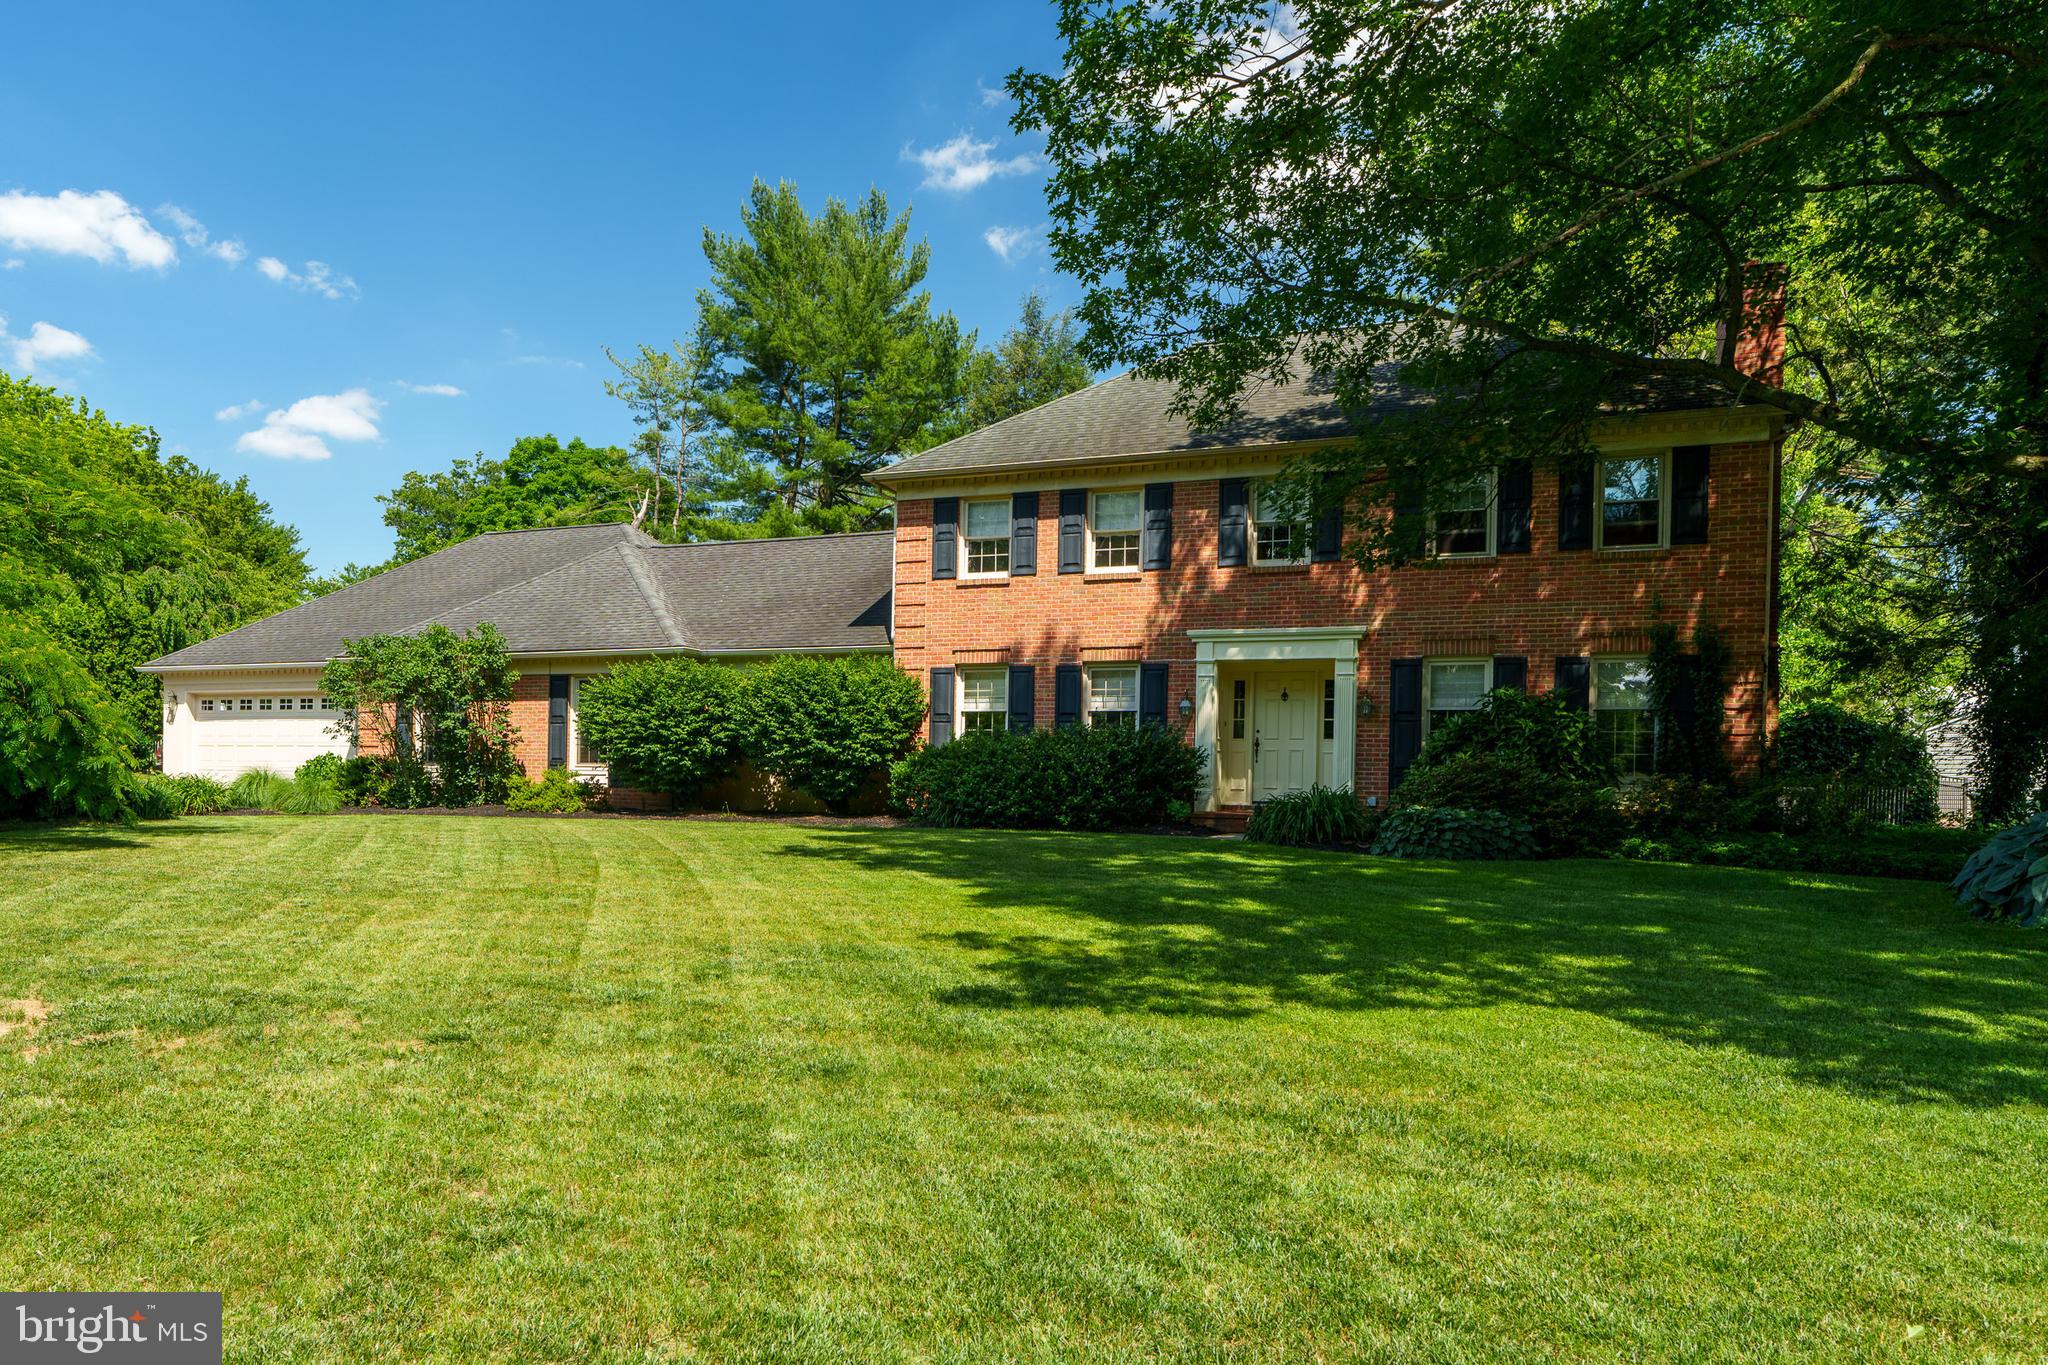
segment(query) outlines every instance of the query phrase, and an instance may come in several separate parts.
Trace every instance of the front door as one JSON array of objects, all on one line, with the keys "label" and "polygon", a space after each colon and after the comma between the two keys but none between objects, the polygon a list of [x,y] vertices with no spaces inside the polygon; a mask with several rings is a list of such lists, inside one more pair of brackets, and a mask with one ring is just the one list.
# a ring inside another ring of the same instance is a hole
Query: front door
[{"label": "front door", "polygon": [[1254,683],[1253,801],[1307,789],[1317,781],[1318,729],[1320,690],[1315,674],[1303,672],[1259,672]]}]

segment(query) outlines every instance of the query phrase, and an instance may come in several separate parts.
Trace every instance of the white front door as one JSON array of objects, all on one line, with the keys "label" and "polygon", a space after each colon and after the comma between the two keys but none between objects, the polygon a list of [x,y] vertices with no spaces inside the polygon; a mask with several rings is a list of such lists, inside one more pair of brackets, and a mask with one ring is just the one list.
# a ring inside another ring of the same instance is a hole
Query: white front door
[{"label": "white front door", "polygon": [[1321,690],[1315,674],[1302,672],[1259,672],[1254,681],[1253,801],[1306,789],[1318,781],[1319,721]]}]

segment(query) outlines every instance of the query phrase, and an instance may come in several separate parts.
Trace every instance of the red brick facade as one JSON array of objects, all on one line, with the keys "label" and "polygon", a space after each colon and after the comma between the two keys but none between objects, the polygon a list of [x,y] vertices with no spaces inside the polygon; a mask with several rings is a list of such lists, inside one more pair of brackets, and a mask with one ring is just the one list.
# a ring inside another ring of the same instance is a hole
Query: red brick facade
[{"label": "red brick facade", "polygon": [[1037,573],[1011,578],[933,580],[931,568],[932,499],[907,494],[899,500],[894,611],[896,663],[923,680],[934,667],[1003,663],[1035,665],[1036,724],[1053,724],[1055,665],[1114,656],[1169,664],[1169,722],[1180,726],[1179,703],[1194,694],[1196,649],[1191,628],[1363,627],[1357,666],[1359,692],[1372,706],[1356,727],[1355,789],[1363,796],[1387,791],[1389,662],[1404,657],[1507,655],[1526,656],[1531,690],[1550,690],[1555,656],[1642,654],[1651,625],[1666,620],[1686,634],[1709,617],[1735,651],[1726,720],[1737,766],[1754,766],[1774,718],[1771,684],[1775,640],[1777,445],[1758,440],[1712,447],[1708,543],[1651,550],[1559,550],[1555,471],[1535,470],[1530,553],[1452,560],[1368,574],[1347,561],[1280,567],[1218,565],[1218,481],[1210,477],[1174,483],[1171,569],[1133,574],[1058,573],[1058,487],[1129,486],[1137,477],[1048,473],[1040,486]]}]

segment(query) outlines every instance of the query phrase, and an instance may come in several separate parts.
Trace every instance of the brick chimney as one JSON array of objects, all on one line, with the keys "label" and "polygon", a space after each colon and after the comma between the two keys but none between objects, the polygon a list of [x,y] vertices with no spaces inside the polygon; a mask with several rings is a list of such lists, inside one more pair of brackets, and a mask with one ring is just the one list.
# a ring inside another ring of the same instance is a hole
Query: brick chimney
[{"label": "brick chimney", "polygon": [[[1742,325],[1733,349],[1733,368],[1774,388],[1783,386],[1784,316],[1788,270],[1784,264],[1748,261],[1744,268]],[[1717,326],[1717,352],[1728,354],[1725,323]]]}]

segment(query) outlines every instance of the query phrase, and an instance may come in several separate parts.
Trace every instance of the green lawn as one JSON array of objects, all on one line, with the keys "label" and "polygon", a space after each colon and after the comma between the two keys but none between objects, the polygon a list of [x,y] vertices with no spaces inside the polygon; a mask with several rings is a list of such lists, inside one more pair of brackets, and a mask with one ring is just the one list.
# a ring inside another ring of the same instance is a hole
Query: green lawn
[{"label": "green lawn", "polygon": [[223,1289],[231,1360],[1077,1359],[1236,1358],[2041,1359],[2048,1338],[2048,935],[1965,920],[1936,885],[1631,864],[1415,865],[1162,838],[951,833],[708,822],[282,817],[205,819],[127,830],[0,830],[0,1158],[0,1287]]}]

